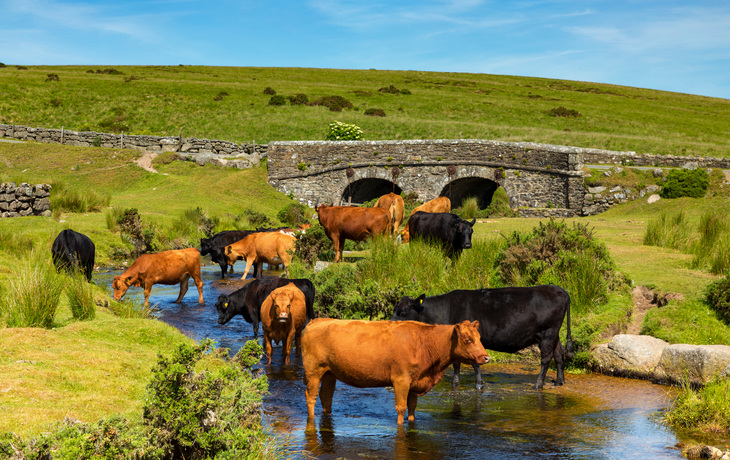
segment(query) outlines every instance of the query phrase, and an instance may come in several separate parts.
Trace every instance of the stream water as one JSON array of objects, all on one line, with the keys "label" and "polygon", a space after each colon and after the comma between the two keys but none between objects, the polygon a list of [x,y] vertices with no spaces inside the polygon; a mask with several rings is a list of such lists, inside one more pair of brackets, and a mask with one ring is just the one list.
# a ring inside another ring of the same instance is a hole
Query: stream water
[{"label": "stream water", "polygon": [[[293,457],[313,456],[324,459],[526,459],[617,459],[630,458],[681,459],[677,436],[658,421],[662,410],[668,406],[673,395],[673,389],[643,381],[595,375],[566,375],[566,385],[556,388],[552,383],[556,373],[550,371],[544,391],[532,390],[539,366],[485,364],[485,390],[474,390],[474,376],[470,366],[462,366],[461,388],[456,393],[450,389],[451,367],[437,386],[417,401],[416,421],[397,426],[393,391],[389,388],[359,389],[338,382],[331,415],[323,415],[318,402],[314,421],[308,421],[301,360],[292,354],[292,363],[285,367],[280,347],[275,347],[271,365],[262,365],[269,379],[270,392],[264,400],[264,424],[281,438]],[[150,304],[157,305],[159,318],[194,339],[211,338],[234,353],[248,340],[253,340],[253,327],[238,316],[225,325],[218,325],[215,303],[219,294],[232,292],[244,285],[239,273],[221,283],[219,266],[208,265],[202,268],[205,305],[197,304],[197,291],[192,281],[182,304],[174,304],[180,286],[153,286]],[[95,272],[95,282],[109,285],[118,271]],[[141,295],[141,288],[131,288],[127,295]]]}]

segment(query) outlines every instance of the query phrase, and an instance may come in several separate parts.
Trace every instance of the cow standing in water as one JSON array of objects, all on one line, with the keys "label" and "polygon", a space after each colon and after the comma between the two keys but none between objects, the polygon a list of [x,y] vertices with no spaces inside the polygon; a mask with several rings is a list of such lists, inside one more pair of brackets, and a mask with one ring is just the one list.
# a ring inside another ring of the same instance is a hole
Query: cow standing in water
[{"label": "cow standing in water", "polygon": [[64,269],[68,271],[79,270],[83,271],[86,278],[90,283],[92,277],[92,273],[95,260],[95,246],[91,239],[85,235],[69,229],[62,230],[54,241],[51,249],[52,255],[52,259],[57,271]]},{"label": "cow standing in water", "polygon": [[237,260],[243,259],[246,260],[246,266],[241,279],[245,279],[252,265],[255,266],[254,276],[257,272],[261,277],[263,264],[264,263],[271,265],[283,264],[285,268],[285,273],[288,273],[288,267],[291,261],[291,252],[293,254],[295,237],[278,232],[262,232],[251,234],[242,240],[225,247],[225,254],[229,264],[232,265]]},{"label": "cow standing in water", "polygon": [[144,304],[148,306],[152,285],[157,284],[172,285],[180,283],[180,293],[175,303],[180,303],[188,289],[188,282],[191,276],[193,278],[199,293],[199,303],[203,305],[203,283],[201,278],[200,261],[200,253],[196,248],[165,251],[154,254],[143,254],[134,261],[133,265],[120,275],[114,277],[113,283],[114,295],[114,300],[121,300],[130,286],[144,287]]},{"label": "cow standing in water", "polygon": [[[572,359],[574,353],[570,325],[570,298],[567,292],[559,286],[546,285],[531,287],[510,287],[493,289],[457,290],[441,295],[429,297],[424,294],[415,299],[404,296],[395,308],[391,321],[409,320],[433,324],[455,324],[465,320],[478,320],[482,345],[487,349],[502,352],[513,353],[535,344],[539,346],[541,354],[541,370],[534,388],[541,389],[550,363],[554,358],[557,366],[556,386],[564,383],[564,359]],[[567,313],[567,340],[564,355],[558,332]],[[458,388],[460,366],[455,362],[452,388]],[[475,365],[476,387],[481,389],[483,385],[480,366]]]},{"label": "cow standing in water", "polygon": [[390,234],[390,215],[384,208],[366,208],[342,206],[334,206],[320,205],[315,208],[320,222],[323,227],[328,238],[332,240],[335,248],[335,262],[339,262],[344,248],[345,240],[362,241],[377,235]]},{"label": "cow standing in water", "polygon": [[297,356],[302,355],[301,335],[306,323],[307,314],[305,296],[292,282],[272,291],[261,306],[261,317],[263,328],[263,342],[266,350],[267,364],[271,364],[272,351],[272,343],[278,343],[283,342],[283,353],[285,357],[285,365],[289,365],[292,344],[295,340]]},{"label": "cow standing in water", "polygon": [[403,424],[407,408],[409,421],[414,421],[418,396],[424,395],[439,382],[448,366],[456,361],[472,364],[484,364],[490,359],[480,342],[477,322],[465,321],[456,325],[429,325],[410,321],[402,322],[319,319],[310,322],[303,332],[302,345],[308,415],[310,419],[314,419],[316,400],[319,395],[324,413],[331,413],[333,395],[337,380],[359,388],[383,387],[390,386],[394,387],[397,424]]}]

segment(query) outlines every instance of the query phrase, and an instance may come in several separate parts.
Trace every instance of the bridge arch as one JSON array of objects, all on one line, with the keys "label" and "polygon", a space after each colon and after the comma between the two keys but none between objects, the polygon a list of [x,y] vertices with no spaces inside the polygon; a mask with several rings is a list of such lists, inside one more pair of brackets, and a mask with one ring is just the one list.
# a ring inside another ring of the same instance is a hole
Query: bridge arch
[{"label": "bridge arch", "polygon": [[341,195],[341,203],[344,205],[350,202],[353,204],[361,204],[392,192],[398,194],[402,191],[401,187],[386,179],[371,177],[367,177],[353,181],[345,187]]},{"label": "bridge arch", "polygon": [[495,181],[483,177],[475,176],[473,177],[466,177],[453,180],[442,189],[439,196],[450,197],[452,208],[457,208],[461,207],[464,200],[470,197],[476,197],[479,209],[486,209],[491,203],[493,195],[500,185]]}]

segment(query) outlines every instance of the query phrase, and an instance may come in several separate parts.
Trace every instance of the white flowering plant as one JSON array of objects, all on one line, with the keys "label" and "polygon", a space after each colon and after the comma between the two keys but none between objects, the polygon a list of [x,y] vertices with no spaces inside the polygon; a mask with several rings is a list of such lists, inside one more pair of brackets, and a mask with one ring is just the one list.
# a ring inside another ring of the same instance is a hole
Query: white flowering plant
[{"label": "white flowering plant", "polygon": [[329,131],[326,137],[326,140],[363,140],[363,132],[361,128],[356,125],[336,121],[329,124]]}]

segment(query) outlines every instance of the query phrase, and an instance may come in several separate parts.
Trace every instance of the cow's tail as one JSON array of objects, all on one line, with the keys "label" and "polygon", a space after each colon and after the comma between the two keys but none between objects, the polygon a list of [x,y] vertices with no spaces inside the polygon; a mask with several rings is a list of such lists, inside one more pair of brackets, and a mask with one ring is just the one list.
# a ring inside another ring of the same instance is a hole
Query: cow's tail
[{"label": "cow's tail", "polygon": [[568,294],[567,299],[568,304],[567,313],[567,338],[565,347],[564,358],[571,361],[574,356],[574,346],[571,335],[571,331],[570,308],[570,297]]}]

